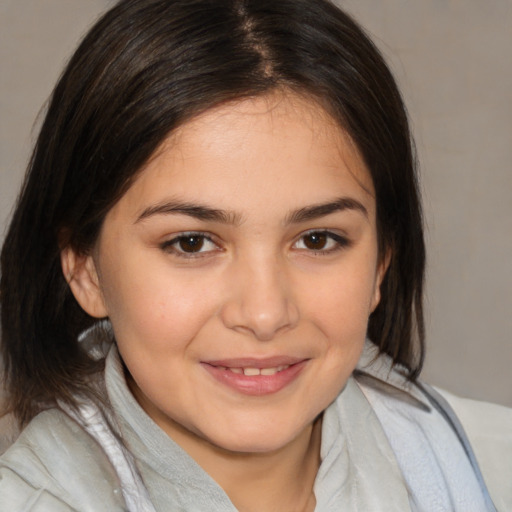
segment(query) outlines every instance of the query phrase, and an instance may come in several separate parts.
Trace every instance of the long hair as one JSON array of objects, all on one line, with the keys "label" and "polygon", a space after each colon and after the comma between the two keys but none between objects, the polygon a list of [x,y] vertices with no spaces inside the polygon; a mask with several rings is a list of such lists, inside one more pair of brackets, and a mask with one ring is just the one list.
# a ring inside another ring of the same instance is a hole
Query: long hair
[{"label": "long hair", "polygon": [[280,89],[306,95],[319,103],[352,138],[368,167],[376,190],[377,222],[380,254],[391,251],[391,264],[381,287],[381,302],[369,319],[368,336],[380,349],[408,369],[412,380],[419,374],[423,358],[423,328],[422,291],[425,260],[421,211],[412,143],[405,109],[394,79],[375,46],[351,18],[327,0],[122,0],[103,16],[88,33],[69,62],[52,95],[1,254],[1,306],[2,344],[8,405],[23,425],[40,410],[62,400],[73,405],[77,396],[90,394],[90,375],[102,367],[79,346],[78,335],[96,322],[78,306],[62,274],[59,253],[66,245],[86,255],[94,245],[107,212],[125,192],[149,158],[172,131],[196,115],[224,102],[261,95]]}]

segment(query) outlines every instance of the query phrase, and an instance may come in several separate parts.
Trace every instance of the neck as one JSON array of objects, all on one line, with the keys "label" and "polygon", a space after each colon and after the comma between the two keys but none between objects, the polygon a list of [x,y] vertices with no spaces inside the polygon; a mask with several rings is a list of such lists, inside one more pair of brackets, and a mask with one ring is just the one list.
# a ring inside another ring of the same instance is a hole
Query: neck
[{"label": "neck", "polygon": [[235,506],[240,512],[267,511],[279,511],[288,510],[309,512],[314,510],[315,505],[313,486],[320,463],[321,421],[320,419],[302,432],[299,437],[294,440],[288,445],[275,452],[262,454],[237,454],[233,457],[228,458],[217,481],[226,492]]},{"label": "neck", "polygon": [[244,453],[229,451],[214,445],[196,435],[179,424],[165,417],[165,421],[158,421],[162,414],[152,403],[145,399],[139,388],[133,385],[133,381],[129,380],[134,395],[145,410],[167,433],[178,444],[213,478],[226,493],[239,512],[279,512],[291,510],[295,512],[313,512],[316,504],[313,487],[320,464],[321,428],[322,421],[321,416],[301,431],[298,436],[284,446],[274,451],[261,453]]},{"label": "neck", "polygon": [[180,443],[181,439],[175,439],[203,468],[219,485],[226,493],[239,512],[279,512],[291,510],[295,512],[313,512],[316,503],[313,492],[313,486],[320,463],[321,418],[310,425],[293,441],[278,450],[268,453],[235,453],[217,448],[213,450],[209,447],[198,444]]}]

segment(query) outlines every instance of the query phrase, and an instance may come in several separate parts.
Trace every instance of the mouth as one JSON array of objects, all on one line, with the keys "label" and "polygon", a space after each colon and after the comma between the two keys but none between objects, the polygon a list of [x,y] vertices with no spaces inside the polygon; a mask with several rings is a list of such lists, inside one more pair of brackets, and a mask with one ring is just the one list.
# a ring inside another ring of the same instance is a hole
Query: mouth
[{"label": "mouth", "polygon": [[261,375],[266,376],[270,376],[287,369],[291,366],[289,365],[281,365],[281,366],[265,368],[245,367],[224,367],[222,366],[216,367],[220,370],[226,370],[239,375],[252,376],[257,376]]},{"label": "mouth", "polygon": [[250,359],[245,359],[214,361],[203,362],[202,366],[220,383],[239,393],[255,396],[266,395],[279,392],[296,380],[307,364],[308,360],[288,357],[279,357],[264,360]]}]

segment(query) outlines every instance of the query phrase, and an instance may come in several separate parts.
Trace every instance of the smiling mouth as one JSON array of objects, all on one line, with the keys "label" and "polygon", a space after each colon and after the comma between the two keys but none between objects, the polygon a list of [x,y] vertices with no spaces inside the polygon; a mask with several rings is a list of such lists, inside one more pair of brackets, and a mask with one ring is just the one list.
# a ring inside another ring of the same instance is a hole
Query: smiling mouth
[{"label": "smiling mouth", "polygon": [[279,357],[265,360],[245,359],[202,362],[202,365],[213,378],[220,383],[238,393],[255,396],[267,395],[279,392],[294,382],[305,368],[309,360],[289,357]]},{"label": "smiling mouth", "polygon": [[263,368],[241,367],[230,367],[216,366],[220,370],[225,370],[239,375],[252,376],[271,376],[276,374],[289,368],[292,365],[281,365],[276,367]]}]

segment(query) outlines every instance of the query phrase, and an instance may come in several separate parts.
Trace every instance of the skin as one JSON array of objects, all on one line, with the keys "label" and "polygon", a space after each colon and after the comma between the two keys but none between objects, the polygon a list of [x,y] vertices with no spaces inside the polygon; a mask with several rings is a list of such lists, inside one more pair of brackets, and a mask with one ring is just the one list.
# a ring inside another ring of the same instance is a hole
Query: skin
[{"label": "skin", "polygon": [[[239,510],[314,510],[312,488],[320,460],[321,414],[342,389],[356,365],[364,344],[368,318],[380,300],[379,288],[387,263],[378,255],[374,190],[370,175],[349,137],[314,101],[283,93],[232,103],[208,111],[180,127],[163,144],[119,202],[108,213],[92,255],[81,256],[66,248],[62,255],[63,267],[77,300],[90,315],[110,318],[121,355],[129,372],[128,381],[135,398],[154,421],[179,444],[223,487]],[[300,373],[277,392],[248,395],[221,382],[207,370],[203,362],[239,358],[262,359],[277,356],[293,357],[303,362]],[[223,211],[222,215],[206,215],[203,207]],[[194,246],[186,241],[192,231]],[[183,205],[203,206],[187,210]]]}]

